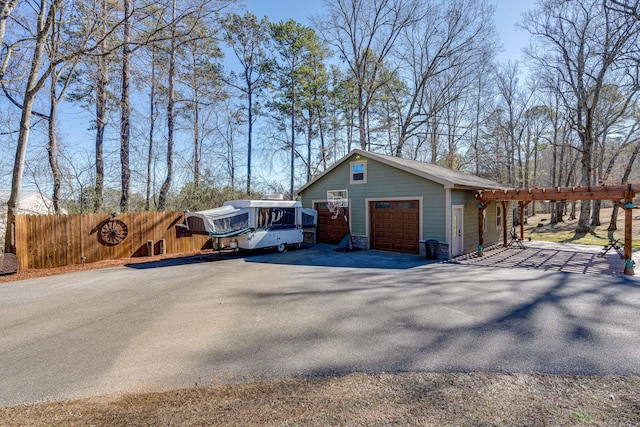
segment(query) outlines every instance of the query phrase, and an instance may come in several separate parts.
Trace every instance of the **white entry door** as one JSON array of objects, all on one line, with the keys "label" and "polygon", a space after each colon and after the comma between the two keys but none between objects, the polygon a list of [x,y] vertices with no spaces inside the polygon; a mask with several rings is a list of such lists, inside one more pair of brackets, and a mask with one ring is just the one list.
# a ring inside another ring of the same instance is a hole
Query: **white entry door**
[{"label": "white entry door", "polygon": [[451,245],[451,254],[453,257],[461,255],[463,251],[463,232],[464,228],[463,219],[463,205],[452,206],[452,227],[451,234],[452,232]]}]

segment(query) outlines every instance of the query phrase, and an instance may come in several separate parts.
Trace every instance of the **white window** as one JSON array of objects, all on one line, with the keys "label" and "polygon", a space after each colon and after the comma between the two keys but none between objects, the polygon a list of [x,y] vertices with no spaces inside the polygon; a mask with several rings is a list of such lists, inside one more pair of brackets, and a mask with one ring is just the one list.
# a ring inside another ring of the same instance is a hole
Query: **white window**
[{"label": "white window", "polygon": [[503,216],[502,207],[501,205],[496,204],[496,229],[501,229],[502,227]]},{"label": "white window", "polygon": [[350,184],[363,184],[367,182],[367,163],[363,161],[355,161],[350,163]]}]

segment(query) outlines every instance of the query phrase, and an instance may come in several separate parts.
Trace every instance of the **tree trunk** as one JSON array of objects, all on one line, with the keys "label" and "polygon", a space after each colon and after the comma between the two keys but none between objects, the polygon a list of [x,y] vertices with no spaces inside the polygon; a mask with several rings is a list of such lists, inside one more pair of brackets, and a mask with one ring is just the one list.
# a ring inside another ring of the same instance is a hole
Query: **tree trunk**
[{"label": "tree trunk", "polygon": [[313,130],[312,121],[312,111],[310,108],[309,113],[308,133],[307,148],[306,171],[306,175],[307,183],[311,178],[311,153],[313,134],[312,135]]},{"label": "tree trunk", "polygon": [[[61,194],[62,174],[58,162],[58,144],[56,132],[57,120],[57,112],[59,103],[69,86],[73,74],[77,65],[79,57],[77,57],[72,61],[68,74],[68,78],[65,79],[59,94],[57,91],[61,77],[67,68],[65,64],[58,65],[58,68],[52,68],[50,79],[50,107],[48,121],[48,158],[53,180],[52,197],[52,204],[55,213],[60,213],[61,209]],[[51,36],[49,46],[51,58],[58,57],[60,53],[60,41],[61,31],[60,24],[56,22],[52,27]]]},{"label": "tree trunk", "polygon": [[5,233],[5,253],[12,252],[12,224],[18,212],[25,161],[30,129],[30,124],[34,103],[37,93],[40,88],[38,79],[47,37],[55,16],[55,12],[61,1],[56,1],[51,5],[48,14],[46,10],[46,1],[42,0],[38,16],[38,30],[29,74],[26,85],[22,107],[18,138],[13,169],[10,195],[7,204],[7,225]]},{"label": "tree trunk", "polygon": [[198,94],[197,88],[195,91],[194,114],[194,175],[193,180],[195,189],[199,189],[200,177],[200,163],[201,159],[200,155],[201,145],[199,128],[200,124],[199,122],[200,120],[199,116],[200,114]]},{"label": "tree trunk", "polygon": [[[622,178],[621,184],[627,184],[630,175],[633,169],[633,166],[637,157],[640,152],[640,140],[638,140],[636,144],[633,152],[629,159]],[[609,226],[607,231],[613,231],[617,229],[617,221],[618,205],[614,203],[614,207],[612,213]]]},{"label": "tree trunk", "polygon": [[[106,41],[101,41],[99,50],[101,54],[98,59],[98,65],[96,87],[96,118],[95,157],[95,165],[96,169],[94,195],[94,204],[93,209],[96,213],[101,211],[103,207],[104,187],[104,159],[103,154],[104,136],[107,119],[107,87],[109,67],[108,69],[109,59],[105,53],[106,49]],[[105,0],[101,0],[101,12],[106,13],[107,4]],[[101,30],[97,37],[104,37],[105,31]]]},{"label": "tree trunk", "polygon": [[436,164],[437,160],[438,139],[437,134],[437,120],[435,114],[433,117],[431,129],[431,159],[430,163],[435,164]]},{"label": "tree trunk", "polygon": [[[595,171],[597,175],[593,180],[594,184],[598,185],[603,184],[604,170],[604,159],[605,143],[607,136],[607,130],[605,126],[605,129],[600,136],[600,144],[595,145],[597,148],[594,153],[595,165]],[[596,227],[601,225],[600,216],[600,212],[602,204],[602,200],[594,200],[593,202],[590,226]]]},{"label": "tree trunk", "polygon": [[227,144],[227,161],[230,175],[230,179],[231,189],[235,191],[235,177],[234,144],[234,130],[233,126],[234,124],[234,120],[232,116],[228,116],[227,129],[227,136],[226,140]]},{"label": "tree trunk", "polygon": [[[532,180],[534,188],[537,187],[538,183],[537,181],[538,175],[538,164],[539,160],[538,157],[539,149],[538,142],[538,138],[536,138],[534,144],[534,159],[533,172],[533,176]],[[531,215],[534,216],[536,215],[536,203],[532,201],[531,206]]]},{"label": "tree trunk", "polygon": [[327,169],[327,162],[326,149],[324,135],[324,128],[322,119],[322,115],[320,110],[318,107],[318,121],[319,133],[321,145],[321,156],[322,161],[323,171]]},{"label": "tree trunk", "polygon": [[478,88],[477,98],[476,100],[475,133],[473,142],[474,152],[475,168],[475,172],[476,176],[480,176],[480,169],[479,162],[480,164],[479,145],[480,116],[480,108],[482,89],[482,77],[479,73]]},{"label": "tree trunk", "polygon": [[[347,113],[349,118],[347,122],[347,152],[350,152],[352,148],[353,142],[353,130],[355,118],[354,109],[349,109],[351,110]],[[338,139],[334,139],[335,142]],[[335,152],[334,155],[335,157]]]},{"label": "tree trunk", "polygon": [[[592,151],[591,144],[587,141],[585,136],[583,142],[583,147],[581,163],[581,170],[582,174],[581,183],[582,187],[587,187],[591,186],[591,173],[592,169],[591,165],[592,159]],[[587,201],[583,201],[580,206],[580,214],[576,231],[578,233],[587,233],[591,231],[589,223],[591,208],[591,203]]]},{"label": "tree trunk", "polygon": [[367,141],[366,136],[366,111],[363,99],[364,96],[362,87],[360,85],[358,88],[358,104],[357,108],[358,116],[358,126],[360,147],[362,150],[366,150],[366,145]]},{"label": "tree trunk", "polygon": [[[575,155],[572,160],[567,170],[566,176],[565,187],[569,187],[575,184],[575,172],[579,156]],[[576,220],[576,203],[574,200],[571,204],[571,210],[569,213],[569,220]],[[566,202],[563,207],[563,214],[567,214]]]},{"label": "tree trunk", "polygon": [[104,182],[104,159],[103,154],[104,136],[107,119],[107,92],[108,70],[108,61],[105,55],[99,58],[99,65],[98,78],[96,92],[96,128],[95,151],[95,165],[96,169],[95,186],[94,212],[100,212],[103,206]]},{"label": "tree trunk", "polygon": [[230,173],[231,189],[235,191],[235,164],[234,155],[235,157],[234,148],[234,141],[232,123],[229,123],[230,127],[228,141],[227,145],[228,149],[228,158]]},{"label": "tree trunk", "polygon": [[122,65],[121,114],[120,147],[121,171],[121,193],[120,208],[122,212],[127,212],[129,208],[130,184],[130,117],[131,113],[130,96],[130,56],[131,22],[130,18],[131,12],[131,0],[123,0],[124,18],[123,36]]},{"label": "tree trunk", "polygon": [[247,195],[251,194],[251,170],[252,148],[252,136],[253,114],[253,102],[252,95],[253,95],[250,83],[248,82],[248,128],[247,151]]},{"label": "tree trunk", "polygon": [[154,134],[156,117],[155,106],[155,91],[156,81],[155,64],[156,60],[155,55],[155,46],[152,46],[151,65],[150,99],[150,119],[149,138],[147,164],[146,184],[145,207],[145,211],[149,211],[150,209],[151,190],[152,176],[152,167],[154,143]]},{"label": "tree trunk", "polygon": [[[552,154],[551,177],[551,182],[553,188],[557,186],[556,174],[557,166],[556,167],[557,159],[557,146],[555,138],[554,139]],[[550,205],[550,224],[557,224],[558,220],[558,214],[556,208],[556,202],[551,200]],[[556,132],[554,129],[554,133]]]},{"label": "tree trunk", "polygon": [[50,99],[50,105],[48,125],[48,134],[49,142],[47,152],[48,150],[48,158],[53,180],[52,199],[53,208],[55,213],[60,213],[60,197],[62,176],[58,163],[57,155],[58,149],[58,145],[56,133],[56,123],[58,100],[56,92],[58,77],[57,73],[52,73],[51,76]]},{"label": "tree trunk", "polygon": [[6,29],[6,22],[12,11],[17,5],[19,1],[17,0],[3,0],[0,4],[0,47],[4,47],[4,37]]},{"label": "tree trunk", "polygon": [[161,187],[158,203],[158,207],[161,211],[165,210],[169,191],[172,182],[173,168],[174,129],[175,128],[174,117],[175,97],[174,82],[175,78],[176,46],[176,25],[175,21],[176,13],[176,0],[173,0],[172,9],[171,44],[169,55],[168,88],[167,121],[167,176]]},{"label": "tree trunk", "polygon": [[199,84],[195,70],[197,69],[197,62],[194,54],[192,62],[193,71],[191,84],[193,88],[194,119],[193,129],[194,137],[194,153],[193,157],[194,167],[194,171],[193,182],[195,191],[199,188],[200,180],[201,145],[202,143],[200,139],[200,113]]},{"label": "tree trunk", "polygon": [[295,83],[293,77],[293,72],[292,70],[291,85],[292,96],[291,107],[291,146],[290,173],[290,199],[294,201],[294,179],[295,157],[295,100]]}]

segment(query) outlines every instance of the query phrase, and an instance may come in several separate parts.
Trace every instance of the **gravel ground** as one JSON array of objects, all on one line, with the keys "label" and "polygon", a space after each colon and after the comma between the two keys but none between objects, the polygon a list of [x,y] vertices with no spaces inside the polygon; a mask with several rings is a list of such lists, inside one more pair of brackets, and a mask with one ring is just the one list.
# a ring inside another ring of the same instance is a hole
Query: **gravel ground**
[{"label": "gravel ground", "polygon": [[607,426],[640,426],[640,378],[555,376],[531,374],[452,373],[448,374],[408,373],[375,375],[353,374],[347,376],[230,384],[163,392],[98,397],[80,400],[0,408],[0,424],[28,426],[123,426],[152,425],[280,426],[299,425],[311,426],[350,425],[491,426],[515,425],[522,426],[557,426],[580,425]]}]

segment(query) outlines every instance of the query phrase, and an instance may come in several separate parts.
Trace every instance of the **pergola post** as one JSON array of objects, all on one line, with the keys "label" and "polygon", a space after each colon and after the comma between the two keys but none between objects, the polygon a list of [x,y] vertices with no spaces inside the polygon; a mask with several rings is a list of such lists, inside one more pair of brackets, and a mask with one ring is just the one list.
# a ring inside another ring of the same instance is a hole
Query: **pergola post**
[{"label": "pergola post", "polygon": [[508,219],[507,210],[507,203],[509,203],[505,201],[501,201],[502,211],[502,221],[503,243],[503,247],[507,247],[508,243],[507,234],[507,217]]},{"label": "pergola post", "polygon": [[520,240],[524,240],[524,208],[532,201],[520,201],[518,202],[519,206],[519,211],[520,231]]},{"label": "pergola post", "polygon": [[484,211],[486,208],[487,204],[479,202],[477,206],[478,208],[478,232],[479,242],[477,252],[477,256],[483,256],[484,254]]},{"label": "pergola post", "polygon": [[624,256],[625,260],[624,275],[634,275],[634,262],[632,256],[632,222],[633,217],[632,212],[634,208],[633,201],[633,195],[631,191],[625,191],[625,203],[622,207],[625,213],[625,221],[624,244]]}]

